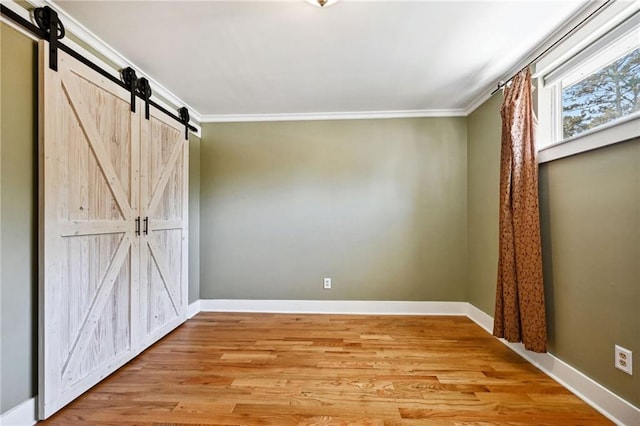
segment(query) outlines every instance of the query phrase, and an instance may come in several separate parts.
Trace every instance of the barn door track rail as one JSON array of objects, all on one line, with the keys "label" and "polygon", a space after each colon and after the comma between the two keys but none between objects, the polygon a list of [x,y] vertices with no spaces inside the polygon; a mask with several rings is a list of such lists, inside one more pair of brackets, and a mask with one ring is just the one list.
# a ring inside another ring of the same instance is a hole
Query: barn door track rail
[{"label": "barn door track rail", "polygon": [[178,114],[173,113],[150,99],[152,95],[152,91],[148,81],[145,77],[137,78],[136,71],[129,67],[120,70],[120,79],[82,55],[61,42],[65,35],[65,29],[63,24],[60,20],[56,11],[47,6],[34,9],[33,16],[36,24],[32,23],[4,5],[0,4],[0,13],[40,39],[47,40],[49,44],[49,68],[57,72],[58,65],[57,56],[58,48],[131,93],[131,111],[135,113],[135,96],[140,97],[145,103],[145,118],[149,120],[149,107],[152,106],[177,121],[185,125],[185,139],[188,139],[188,130],[197,131],[196,127],[189,124],[189,113],[187,108],[183,107],[178,110]]}]

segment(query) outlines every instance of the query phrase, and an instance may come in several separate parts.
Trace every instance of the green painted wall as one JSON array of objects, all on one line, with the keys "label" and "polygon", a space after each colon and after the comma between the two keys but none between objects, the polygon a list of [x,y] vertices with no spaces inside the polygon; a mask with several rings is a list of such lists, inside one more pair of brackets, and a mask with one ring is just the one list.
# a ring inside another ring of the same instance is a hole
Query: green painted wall
[{"label": "green painted wall", "polygon": [[503,97],[498,93],[468,116],[468,242],[469,264],[468,292],[470,303],[493,316],[497,273],[498,245],[499,181],[501,125],[499,110]]},{"label": "green painted wall", "polygon": [[[540,168],[540,194],[543,255],[550,352],[635,405],[640,407],[640,377],[636,363],[634,377],[613,368],[614,343],[640,354],[640,150],[640,138],[543,164]],[[470,115],[468,128],[469,140],[469,301],[493,317],[498,244],[497,240],[499,163],[501,122],[499,112],[501,98],[498,94]]]},{"label": "green painted wall", "polygon": [[[418,119],[357,120],[301,122],[205,124],[201,152],[201,298],[388,300],[466,301],[466,118],[426,118]],[[323,277],[333,277],[333,290],[322,290]]]},{"label": "green painted wall", "polygon": [[200,151],[201,139],[190,133],[189,142],[189,304],[200,299],[200,199]]},{"label": "green painted wall", "polygon": [[1,105],[0,128],[1,173],[0,182],[1,214],[0,219],[1,249],[1,281],[0,285],[1,311],[0,412],[4,412],[18,404],[34,396],[37,392],[37,230],[37,167],[36,110],[37,83],[35,67],[36,60],[36,43],[4,24],[0,24],[0,65]]},{"label": "green painted wall", "polygon": [[614,344],[619,344],[640,355],[640,139],[630,141],[544,164],[540,169],[540,189],[546,300],[548,305],[550,351],[640,408],[640,376],[637,361],[633,377],[613,368]]}]

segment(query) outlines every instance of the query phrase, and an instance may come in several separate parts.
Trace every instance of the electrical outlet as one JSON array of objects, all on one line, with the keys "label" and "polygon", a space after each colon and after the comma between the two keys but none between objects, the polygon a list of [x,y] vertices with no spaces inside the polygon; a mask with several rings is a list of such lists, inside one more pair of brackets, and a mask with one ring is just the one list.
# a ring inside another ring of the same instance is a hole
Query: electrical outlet
[{"label": "electrical outlet", "polygon": [[332,285],[332,279],[330,278],[324,278],[323,284],[323,288],[326,289],[331,289]]},{"label": "electrical outlet", "polygon": [[630,375],[632,375],[632,351],[619,346],[615,344],[615,367],[625,372]]}]

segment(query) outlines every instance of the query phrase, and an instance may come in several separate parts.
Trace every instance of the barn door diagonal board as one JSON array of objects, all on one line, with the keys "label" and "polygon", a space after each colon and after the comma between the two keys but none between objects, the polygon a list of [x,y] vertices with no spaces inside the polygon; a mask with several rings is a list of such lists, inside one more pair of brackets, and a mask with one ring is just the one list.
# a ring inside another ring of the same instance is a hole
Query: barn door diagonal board
[{"label": "barn door diagonal board", "polygon": [[152,236],[147,236],[147,242],[151,259],[153,259],[153,263],[157,269],[162,286],[162,288],[168,296],[176,316],[179,316],[181,309],[179,296],[172,285],[176,280],[172,279],[167,268],[169,263]]},{"label": "barn door diagonal board", "polygon": [[[87,104],[96,99],[87,99],[83,97],[77,80],[72,73],[62,71],[62,84],[70,105],[77,117],[80,126],[87,140],[105,178],[111,192],[116,201],[120,211],[126,220],[130,220],[134,216],[129,201],[123,189],[123,186],[113,165],[109,154],[104,147],[100,133],[96,127],[96,117],[92,117]],[[128,156],[123,156],[122,160],[128,160]]]},{"label": "barn door diagonal board", "polygon": [[90,302],[88,310],[82,322],[77,335],[73,341],[68,357],[63,363],[62,367],[63,381],[74,383],[79,376],[79,372],[81,360],[85,355],[98,324],[104,313],[105,309],[113,294],[114,287],[124,262],[131,248],[131,244],[130,237],[125,234],[108,266],[107,270],[100,282],[94,296]]},{"label": "barn door diagonal board", "polygon": [[[174,146],[169,157],[155,183],[151,199],[148,206],[147,215],[154,215],[163,197],[165,189],[177,166],[176,161],[180,158],[184,148],[184,144],[177,142]],[[179,182],[179,179],[174,178],[174,182]]]}]

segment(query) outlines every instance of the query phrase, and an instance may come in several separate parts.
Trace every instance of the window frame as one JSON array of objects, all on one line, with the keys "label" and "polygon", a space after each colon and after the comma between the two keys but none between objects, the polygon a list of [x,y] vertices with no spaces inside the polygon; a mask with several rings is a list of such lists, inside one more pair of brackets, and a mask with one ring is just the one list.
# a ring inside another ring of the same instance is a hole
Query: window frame
[{"label": "window frame", "polygon": [[[563,137],[563,121],[562,94],[563,82],[572,84],[612,63],[610,52],[622,52],[617,59],[640,47],[640,8],[635,8],[627,11],[627,16],[618,14],[617,19],[609,19],[607,23],[607,31],[569,55],[555,59],[553,67],[543,63],[535,65],[538,88],[538,129],[537,134],[538,162],[542,163],[635,138],[640,136],[640,112],[636,112],[568,138]],[[630,43],[635,47],[629,48]]]}]

